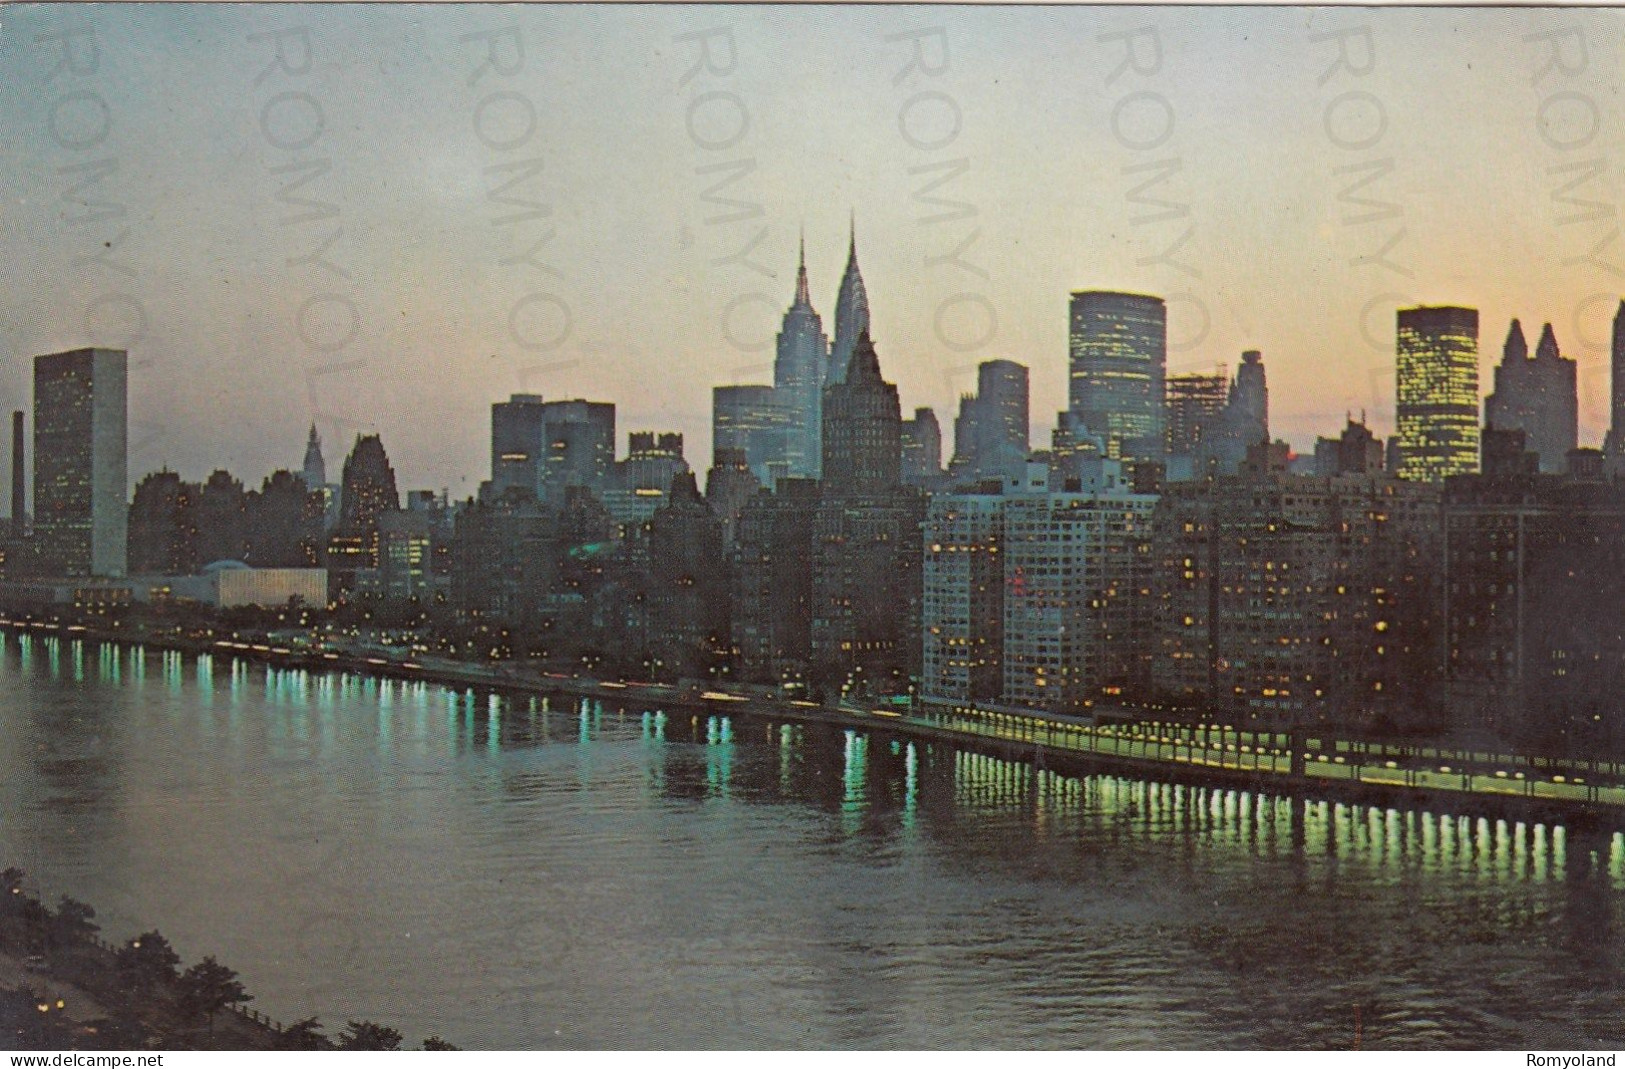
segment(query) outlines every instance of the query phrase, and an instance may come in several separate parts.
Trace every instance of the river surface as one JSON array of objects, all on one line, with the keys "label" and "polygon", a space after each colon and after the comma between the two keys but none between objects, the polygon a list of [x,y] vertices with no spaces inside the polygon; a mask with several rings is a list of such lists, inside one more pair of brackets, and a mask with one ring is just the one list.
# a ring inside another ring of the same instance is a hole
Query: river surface
[{"label": "river surface", "polygon": [[65,892],[93,904],[109,939],[158,927],[189,963],[209,953],[239,971],[259,1010],[287,1022],[318,1013],[331,1034],[362,1017],[471,1048],[938,1048],[1594,1048],[1625,1043],[1625,841],[1617,834],[1192,788],[1115,776],[1065,777],[880,733],[515,697],[41,638],[6,636],[0,659],[0,864],[22,865],[49,900]]}]

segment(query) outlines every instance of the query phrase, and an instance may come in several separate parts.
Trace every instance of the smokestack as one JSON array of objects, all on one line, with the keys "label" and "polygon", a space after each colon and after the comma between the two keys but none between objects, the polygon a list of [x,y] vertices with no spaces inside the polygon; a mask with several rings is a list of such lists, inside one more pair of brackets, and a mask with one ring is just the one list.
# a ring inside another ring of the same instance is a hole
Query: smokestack
[{"label": "smokestack", "polygon": [[25,489],[24,411],[13,411],[12,462],[11,526],[13,539],[19,541],[25,537],[25,510],[26,506]]}]

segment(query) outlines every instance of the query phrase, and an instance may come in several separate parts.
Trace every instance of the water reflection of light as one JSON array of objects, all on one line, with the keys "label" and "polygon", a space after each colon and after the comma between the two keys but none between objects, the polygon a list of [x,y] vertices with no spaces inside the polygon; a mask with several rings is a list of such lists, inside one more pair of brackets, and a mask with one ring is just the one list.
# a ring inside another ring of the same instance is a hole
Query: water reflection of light
[{"label": "water reflection of light", "polygon": [[915,820],[918,800],[918,760],[915,745],[912,741],[907,744],[904,756],[905,777],[904,794],[903,823],[906,828],[913,828]]},{"label": "water reflection of light", "polygon": [[849,729],[844,732],[843,773],[843,795],[842,810],[849,822],[857,817],[867,805],[864,790],[864,781],[866,766],[867,737]]},{"label": "water reflection of light", "polygon": [[730,792],[732,767],[735,747],[731,740],[731,725],[728,717],[707,717],[706,778],[711,794],[726,798]]}]

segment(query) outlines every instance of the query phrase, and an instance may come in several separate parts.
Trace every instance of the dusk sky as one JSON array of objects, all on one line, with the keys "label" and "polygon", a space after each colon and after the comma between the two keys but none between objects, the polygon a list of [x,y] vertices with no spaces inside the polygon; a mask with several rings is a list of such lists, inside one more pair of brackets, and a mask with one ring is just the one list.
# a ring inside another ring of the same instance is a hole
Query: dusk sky
[{"label": "dusk sky", "polygon": [[1272,430],[1303,451],[1364,408],[1381,436],[1392,429],[1394,308],[1411,304],[1463,304],[1480,309],[1483,392],[1513,316],[1532,341],[1546,320],[1581,367],[1581,444],[1597,445],[1606,426],[1608,327],[1625,282],[1618,214],[1625,149],[1620,70],[1625,23],[1618,11],[1153,8],[65,6],[0,9],[0,243],[5,269],[0,405],[29,408],[31,356],[95,343],[131,350],[131,481],[165,464],[195,479],[222,465],[254,486],[275,467],[296,467],[314,414],[334,476],[357,430],[379,431],[403,485],[471,494],[488,474],[489,404],[517,391],[615,401],[621,452],[628,430],[682,430],[693,467],[709,466],[711,387],[771,380],[772,336],[793,292],[798,227],[805,227],[814,303],[830,332],[852,210],[883,372],[900,387],[904,410],[933,405],[946,431],[980,360],[1011,358],[1031,367],[1034,447],[1042,447],[1066,395],[1067,292],[1114,288],[1168,297],[1172,373],[1236,366],[1242,349],[1261,348],[1269,372]]}]

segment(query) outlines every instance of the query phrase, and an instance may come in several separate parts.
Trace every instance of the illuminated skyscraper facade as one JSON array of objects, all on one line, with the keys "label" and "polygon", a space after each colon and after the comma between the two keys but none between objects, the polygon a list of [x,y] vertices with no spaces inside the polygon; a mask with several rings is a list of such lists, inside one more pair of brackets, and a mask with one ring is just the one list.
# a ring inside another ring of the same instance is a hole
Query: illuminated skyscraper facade
[{"label": "illuminated skyscraper facade", "polygon": [[1450,476],[1477,471],[1479,454],[1478,315],[1475,309],[1443,306],[1402,309],[1397,313],[1397,433],[1400,478],[1434,484]]},{"label": "illuminated skyscraper facade", "polygon": [[46,575],[120,577],[127,573],[127,355],[124,351],[92,348],[36,357],[34,372],[35,435],[34,442],[34,529],[40,567]]},{"label": "illuminated skyscraper facade", "polygon": [[1076,423],[1101,440],[1107,457],[1126,460],[1157,460],[1163,456],[1165,427],[1166,307],[1162,298],[1125,293],[1086,291],[1071,294],[1069,341],[1070,370],[1069,409]]}]

